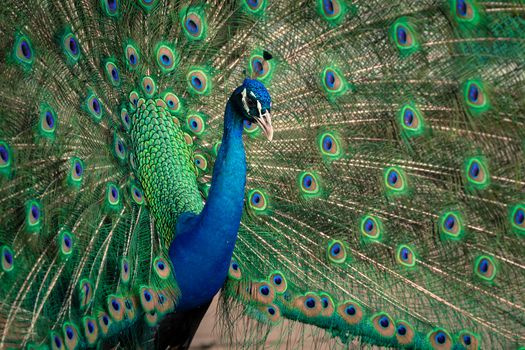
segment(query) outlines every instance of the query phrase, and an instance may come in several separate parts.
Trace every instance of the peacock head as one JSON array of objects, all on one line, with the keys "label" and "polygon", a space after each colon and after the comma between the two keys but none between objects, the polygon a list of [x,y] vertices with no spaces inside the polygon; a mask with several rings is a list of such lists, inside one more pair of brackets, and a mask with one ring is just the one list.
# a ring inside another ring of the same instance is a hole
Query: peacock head
[{"label": "peacock head", "polygon": [[271,141],[273,137],[273,129],[271,123],[271,97],[265,86],[260,81],[246,78],[241,86],[236,89],[233,95],[233,101],[237,109],[246,121],[258,123],[267,139]]}]

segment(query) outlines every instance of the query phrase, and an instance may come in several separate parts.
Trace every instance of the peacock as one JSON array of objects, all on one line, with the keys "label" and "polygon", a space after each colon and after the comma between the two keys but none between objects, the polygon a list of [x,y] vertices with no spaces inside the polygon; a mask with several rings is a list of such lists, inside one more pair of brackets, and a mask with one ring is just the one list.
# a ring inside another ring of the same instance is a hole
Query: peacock
[{"label": "peacock", "polygon": [[0,349],[188,348],[200,322],[215,295],[220,293],[217,324],[232,347],[263,348],[269,333],[277,331],[284,346],[291,333],[310,327],[317,345],[426,349],[518,349],[525,344],[525,4],[518,0],[179,0],[6,0],[0,9]]}]

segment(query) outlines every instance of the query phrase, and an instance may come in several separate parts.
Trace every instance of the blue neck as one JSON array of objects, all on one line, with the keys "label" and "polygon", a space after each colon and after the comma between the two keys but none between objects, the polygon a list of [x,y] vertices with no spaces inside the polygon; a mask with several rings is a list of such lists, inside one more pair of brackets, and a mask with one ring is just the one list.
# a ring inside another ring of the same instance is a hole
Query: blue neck
[{"label": "blue neck", "polygon": [[188,310],[205,304],[210,301],[222,286],[226,278],[231,258],[235,244],[242,214],[246,173],[246,161],[242,136],[243,128],[242,118],[238,115],[230,99],[227,104],[224,117],[224,132],[220,149],[215,162],[211,186],[206,204],[199,215],[184,213],[178,218],[175,238],[170,247],[170,258],[173,264],[176,279],[182,295],[177,306],[177,310]]}]

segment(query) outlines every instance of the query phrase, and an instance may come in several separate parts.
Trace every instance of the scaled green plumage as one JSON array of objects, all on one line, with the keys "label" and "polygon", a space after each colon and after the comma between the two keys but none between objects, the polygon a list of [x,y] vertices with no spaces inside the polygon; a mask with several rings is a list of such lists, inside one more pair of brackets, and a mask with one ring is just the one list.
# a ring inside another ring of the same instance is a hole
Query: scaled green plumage
[{"label": "scaled green plumage", "polygon": [[148,199],[148,206],[153,214],[161,220],[156,223],[156,227],[169,245],[174,233],[170,231],[174,226],[174,220],[183,212],[199,213],[202,208],[202,197],[198,191],[195,173],[196,168],[193,162],[193,148],[187,144],[180,123],[173,123],[173,117],[166,108],[166,104],[163,100],[139,99],[136,112],[133,114],[130,138],[134,148],[134,155],[136,159],[136,168],[135,173],[144,188],[145,194]]}]

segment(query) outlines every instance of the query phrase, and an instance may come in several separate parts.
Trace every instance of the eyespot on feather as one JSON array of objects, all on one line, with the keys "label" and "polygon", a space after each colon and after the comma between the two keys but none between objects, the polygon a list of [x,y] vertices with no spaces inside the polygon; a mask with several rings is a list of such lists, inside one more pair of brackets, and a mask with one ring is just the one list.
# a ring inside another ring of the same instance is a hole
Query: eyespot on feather
[{"label": "eyespot on feather", "polygon": [[343,152],[340,139],[337,134],[333,132],[328,131],[326,132],[320,133],[317,139],[319,148],[322,156],[328,160],[336,160],[342,157]]},{"label": "eyespot on feather", "polygon": [[179,16],[183,32],[188,40],[193,41],[197,41],[202,40],[206,38],[207,30],[207,26],[205,13],[203,7],[185,7],[180,11]]},{"label": "eyespot on feather", "polygon": [[394,323],[389,315],[385,313],[378,313],[372,317],[372,323],[377,333],[381,336],[386,338],[390,338],[394,336],[396,332],[396,327],[395,329]]},{"label": "eyespot on feather", "polygon": [[156,90],[156,86],[155,82],[151,77],[147,76],[147,77],[142,78],[141,85],[142,90],[144,93],[146,97],[150,98],[155,94]]},{"label": "eyespot on feather", "polygon": [[138,187],[138,185],[134,183],[131,183],[130,186],[130,193],[133,203],[137,204],[138,205],[143,205],[144,203],[144,195],[142,189]]},{"label": "eyespot on feather", "polygon": [[383,234],[383,226],[382,222],[378,217],[371,215],[364,215],[360,221],[360,231],[364,239],[368,241],[381,241]]},{"label": "eyespot on feather", "polygon": [[239,291],[240,295],[246,300],[254,303],[268,305],[272,303],[274,299],[275,293],[273,286],[268,283],[264,281],[261,282],[253,281],[246,286],[242,285]]},{"label": "eyespot on feather", "polygon": [[20,65],[25,69],[30,69],[34,61],[34,54],[32,45],[30,40],[28,36],[23,34],[19,33],[16,34],[14,44],[12,56],[16,62]]},{"label": "eyespot on feather", "polygon": [[490,109],[491,106],[488,94],[486,85],[480,80],[476,80],[468,80],[463,84],[463,88],[464,100],[468,111],[474,116],[478,116]]},{"label": "eyespot on feather", "polygon": [[62,50],[66,58],[66,61],[70,64],[75,64],[80,57],[80,46],[77,38],[73,32],[68,28],[63,34],[61,38],[61,44]]},{"label": "eyespot on feather", "polygon": [[99,312],[97,316],[100,333],[103,335],[107,335],[112,324],[112,322],[110,316],[105,312]]},{"label": "eyespot on feather", "polygon": [[[38,125],[39,134],[44,137],[51,139],[55,139],[55,132],[57,127],[58,121],[56,113],[52,107],[45,103],[40,104],[40,121]],[[2,160],[0,158],[0,163]]]},{"label": "eyespot on feather", "polygon": [[120,192],[117,186],[113,183],[108,183],[106,186],[105,205],[110,209],[116,209],[120,204]]},{"label": "eyespot on feather", "polygon": [[115,295],[109,295],[107,299],[107,305],[108,313],[113,320],[113,321],[118,322],[122,321],[124,318],[124,305],[122,297]]},{"label": "eyespot on feather", "polygon": [[13,271],[14,267],[14,253],[12,249],[8,246],[4,245],[0,247],[0,251],[1,257],[0,255],[1,267],[2,271],[6,272],[10,272]]},{"label": "eyespot on feather", "polygon": [[280,310],[278,306],[274,304],[270,304],[272,305],[265,305],[259,306],[259,310],[266,316],[268,321],[269,321],[273,324],[276,324],[280,322],[281,318],[281,314]]},{"label": "eyespot on feather", "polygon": [[156,295],[156,301],[155,308],[161,315],[165,313],[166,312],[165,307],[167,302],[167,298],[165,296],[162,292],[157,292]]},{"label": "eyespot on feather", "polygon": [[463,346],[464,349],[469,350],[476,350],[480,349],[480,346],[481,342],[479,337],[480,336],[476,334],[466,330],[464,330],[459,333],[457,343]]},{"label": "eyespot on feather", "polygon": [[427,337],[430,343],[430,344],[434,350],[448,350],[452,349],[453,343],[451,338],[449,334],[446,330],[439,328],[436,329],[429,333]]},{"label": "eyespot on feather", "polygon": [[265,58],[264,55],[265,51],[258,49],[252,52],[249,58],[248,63],[248,72],[250,77],[266,83],[270,81],[273,75],[276,65],[275,59],[270,60]]},{"label": "eyespot on feather", "polygon": [[513,205],[509,205],[509,212],[508,219],[510,226],[513,231],[519,235],[525,235],[525,203],[517,203]]},{"label": "eyespot on feather", "polygon": [[113,153],[119,163],[124,164],[127,160],[127,148],[125,143],[123,139],[119,136],[117,132],[114,133],[113,142]]},{"label": "eyespot on feather", "polygon": [[455,240],[461,239],[464,233],[464,226],[465,228],[463,217],[459,211],[445,211],[440,217],[439,221],[440,223],[440,232],[447,238]]},{"label": "eyespot on feather", "polygon": [[50,345],[51,349],[56,350],[60,350],[65,349],[65,346],[63,340],[58,333],[52,331],[51,333],[50,331]]},{"label": "eyespot on feather", "polygon": [[413,39],[412,35],[409,29],[404,26],[404,25],[400,24],[398,25],[397,25],[395,29],[396,33],[396,41],[399,46],[404,47],[408,47],[412,45]]},{"label": "eyespot on feather", "polygon": [[400,264],[405,267],[414,267],[416,264],[416,260],[415,255],[412,249],[407,245],[401,245],[397,248],[396,255],[396,261]]},{"label": "eyespot on feather", "polygon": [[131,110],[134,111],[138,108],[138,104],[140,96],[139,96],[138,92],[134,91],[131,91],[129,95],[129,99],[130,105]]},{"label": "eyespot on feather", "polygon": [[281,294],[285,292],[287,288],[287,283],[286,279],[283,274],[279,271],[275,271],[270,274],[270,275],[268,279],[273,286],[276,292],[276,293]]},{"label": "eyespot on feather", "polygon": [[267,0],[241,0],[242,8],[248,13],[252,15],[256,15],[259,16],[263,14],[267,3]]},{"label": "eyespot on feather", "polygon": [[301,312],[304,315],[308,317],[315,317],[320,315],[322,311],[322,304],[320,298],[316,294],[310,293],[306,293],[305,295],[301,296],[294,299],[293,304],[294,308]]},{"label": "eyespot on feather", "polygon": [[263,214],[267,212],[269,201],[268,203],[268,198],[266,194],[262,190],[258,189],[254,189],[250,191],[249,190],[247,198],[248,206],[251,211],[256,214]]},{"label": "eyespot on feather", "polygon": [[60,248],[60,251],[63,256],[67,257],[71,255],[73,251],[74,242],[74,238],[72,233],[71,232],[67,230],[63,230],[59,236],[58,238],[58,242],[57,243]]},{"label": "eyespot on feather", "polygon": [[269,304],[274,301],[275,290],[271,285],[266,282],[256,282],[252,284],[252,299],[259,303],[265,304]]},{"label": "eyespot on feather", "polygon": [[160,257],[156,257],[154,261],[154,270],[158,277],[162,279],[167,279],[171,274],[171,269],[170,265],[164,258]]},{"label": "eyespot on feather", "polygon": [[186,78],[188,86],[188,91],[193,94],[200,95],[208,95],[211,91],[211,87],[212,89],[210,74],[203,69],[198,68],[194,68],[189,71]]},{"label": "eyespot on feather", "polygon": [[269,65],[267,61],[261,56],[256,56],[252,57],[250,62],[252,71],[255,78],[260,78],[258,77],[264,78],[265,75],[268,74],[269,70]]},{"label": "eyespot on feather", "polygon": [[157,292],[156,306],[156,310],[162,315],[172,312],[175,308],[175,305],[172,299],[166,295],[168,294],[161,290]]},{"label": "eyespot on feather", "polygon": [[474,266],[474,271],[476,276],[485,281],[489,282],[493,281],[496,276],[497,272],[497,267],[495,261],[491,256],[483,255],[476,258]]},{"label": "eyespot on feather", "polygon": [[131,266],[129,261],[127,257],[122,257],[120,263],[120,278],[122,282],[122,283],[126,284],[129,282],[131,274]]},{"label": "eyespot on feather", "polygon": [[178,60],[178,56],[176,54],[174,49],[169,46],[165,44],[158,44],[156,51],[156,60],[159,67],[160,67],[162,72],[167,73],[172,72],[175,68]]},{"label": "eyespot on feather", "polygon": [[334,23],[339,23],[342,21],[346,11],[346,5],[343,1],[337,0],[317,0],[317,10],[323,19],[329,22]]},{"label": "eyespot on feather", "polygon": [[333,240],[329,242],[327,252],[327,256],[329,261],[336,264],[341,264],[345,262],[347,258],[347,254],[346,249],[344,243],[338,240]]},{"label": "eyespot on feather", "polygon": [[79,333],[77,327],[73,324],[69,322],[67,322],[63,325],[62,330],[64,342],[66,349],[71,350],[76,349],[79,347],[80,343]]},{"label": "eyespot on feather", "polygon": [[422,135],[425,131],[425,121],[421,112],[414,104],[404,104],[400,110],[399,115],[399,121],[401,129],[404,135],[408,137],[414,137]]},{"label": "eyespot on feather", "polygon": [[407,188],[407,184],[405,172],[401,168],[397,167],[387,167],[383,173],[384,180],[384,184],[388,192],[392,194],[402,194],[406,192]]},{"label": "eyespot on feather", "polygon": [[480,22],[481,16],[479,9],[479,7],[474,0],[449,0],[450,6],[451,15],[456,21],[459,25],[476,26]]},{"label": "eyespot on feather", "polygon": [[107,59],[104,65],[105,74],[106,73],[107,80],[114,86],[119,86],[121,81],[120,77],[120,73],[115,61],[111,59]]},{"label": "eyespot on feather", "polygon": [[150,288],[146,286],[141,286],[139,293],[140,297],[140,302],[142,307],[146,312],[150,312],[154,310],[156,301],[154,297],[155,295],[154,291]]},{"label": "eyespot on feather", "polygon": [[204,153],[200,151],[196,151],[194,155],[194,163],[198,170],[200,175],[203,175],[208,173],[208,162],[207,158]]},{"label": "eyespot on feather", "polygon": [[85,101],[83,107],[97,124],[102,119],[103,113],[103,107],[102,103],[98,97],[93,93],[89,92],[88,96]]},{"label": "eyespot on feather", "polygon": [[467,0],[455,0],[455,13],[459,18],[464,19],[471,18],[472,16],[472,7]]},{"label": "eyespot on feather", "polygon": [[125,49],[126,63],[128,67],[128,69],[134,69],[138,67],[140,60],[140,54],[138,50],[134,44],[130,43],[126,45]]},{"label": "eyespot on feather", "polygon": [[86,338],[88,345],[95,345],[98,339],[99,328],[97,322],[98,321],[94,318],[89,316],[85,316],[82,320],[82,322],[84,333],[84,337]]},{"label": "eyespot on feather", "polygon": [[419,122],[417,118],[415,118],[415,114],[413,110],[411,108],[407,107],[408,108],[405,108],[403,115],[403,121],[405,126],[411,128],[415,128],[418,126]]},{"label": "eyespot on feather", "polygon": [[166,104],[168,109],[172,114],[176,114],[182,111],[182,106],[180,100],[174,93],[170,92],[165,92],[163,95],[163,99]]},{"label": "eyespot on feather", "polygon": [[236,280],[240,280],[242,276],[241,268],[240,267],[238,263],[234,260],[232,260],[229,267],[228,276],[233,279]]},{"label": "eyespot on feather", "polygon": [[93,296],[93,289],[91,281],[87,279],[82,279],[79,283],[79,299],[80,305],[82,310],[88,307],[91,303]]},{"label": "eyespot on feather", "polygon": [[319,177],[316,172],[309,171],[305,171],[300,173],[298,177],[298,183],[301,194],[306,198],[311,198],[319,196],[322,194],[321,189],[321,185],[319,179]]},{"label": "eyespot on feather", "polygon": [[408,322],[401,320],[396,323],[396,338],[399,344],[406,346],[413,344],[415,335],[415,332],[413,328]]},{"label": "eyespot on feather", "polygon": [[202,25],[201,20],[196,14],[192,13],[191,13],[186,16],[184,23],[184,27],[186,31],[190,36],[194,37],[198,37],[202,32]]},{"label": "eyespot on feather", "polygon": [[25,222],[26,226],[26,231],[30,233],[34,233],[35,234],[39,232],[41,228],[43,219],[43,212],[41,204],[39,201],[33,199],[26,202],[26,218]]},{"label": "eyespot on feather", "polygon": [[189,130],[194,134],[198,136],[203,135],[206,129],[206,121],[203,116],[203,115],[195,113],[190,113],[186,119],[186,125]]},{"label": "eyespot on feather", "polygon": [[482,190],[486,188],[490,185],[490,176],[489,172],[488,167],[485,161],[482,157],[473,157],[466,160],[464,169],[465,175],[467,182],[467,186],[478,190]]},{"label": "eyespot on feather", "polygon": [[105,15],[112,17],[117,17],[119,14],[119,1],[121,0],[100,0],[102,9]]},{"label": "eyespot on feather", "polygon": [[332,66],[328,66],[323,69],[321,73],[321,85],[326,94],[332,97],[336,97],[342,95],[348,90],[348,86],[343,74],[342,74],[340,70]]},{"label": "eyespot on feather", "polygon": [[123,126],[125,130],[129,132],[131,128],[131,118],[128,111],[124,106],[121,110],[120,114],[120,118],[122,125]]},{"label": "eyespot on feather", "polygon": [[136,319],[137,313],[137,304],[134,297],[128,296],[129,297],[124,297],[123,300],[125,316],[128,321],[133,321]]},{"label": "eyespot on feather", "polygon": [[329,294],[325,293],[319,293],[320,300],[322,309],[321,314],[322,316],[327,317],[331,317],[335,311],[335,306],[334,302],[332,298]]},{"label": "eyespot on feather", "polygon": [[13,156],[11,148],[7,142],[0,140],[0,174],[4,176],[9,178],[11,174],[12,167],[13,161]]},{"label": "eyespot on feather", "polygon": [[351,301],[346,301],[337,307],[337,313],[347,324],[352,325],[356,325],[362,321],[363,315],[363,311],[361,307],[358,303]]},{"label": "eyespot on feather", "polygon": [[74,187],[80,187],[81,184],[83,179],[84,171],[84,164],[82,160],[76,157],[72,157],[69,163],[68,184]]},{"label": "eyespot on feather", "polygon": [[395,21],[390,30],[390,35],[391,39],[395,44],[397,48],[402,56],[408,56],[418,50],[420,46],[416,35],[416,31],[415,27],[410,18],[406,17],[402,17]]}]

